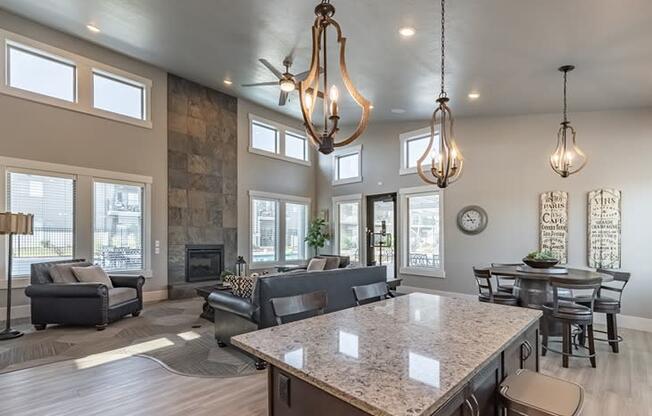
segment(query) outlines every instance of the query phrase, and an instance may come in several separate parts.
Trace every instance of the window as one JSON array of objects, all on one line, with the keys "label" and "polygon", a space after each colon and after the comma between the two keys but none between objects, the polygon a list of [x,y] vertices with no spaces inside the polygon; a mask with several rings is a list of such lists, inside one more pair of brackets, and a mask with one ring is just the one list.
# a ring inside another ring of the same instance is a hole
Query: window
[{"label": "window", "polygon": [[400,190],[401,196],[402,249],[402,256],[401,273],[438,277],[444,277],[443,266],[443,243],[442,210],[443,204],[441,191],[433,191],[431,187],[419,187]]},{"label": "window", "polygon": [[359,263],[361,259],[361,199],[362,195],[354,195],[350,196],[342,196],[333,198],[334,225],[335,243],[335,252],[340,255],[345,256],[349,256],[352,263]]},{"label": "window", "polygon": [[5,47],[0,56],[0,67],[5,70],[4,80],[0,76],[0,93],[71,110],[98,116],[151,129],[151,97],[152,81],[139,76],[33,40],[4,30],[0,29],[0,43]]},{"label": "window", "polygon": [[96,71],[93,74],[93,106],[95,108],[138,119],[145,120],[145,86],[132,83],[114,76]]},{"label": "window", "polygon": [[94,263],[99,265],[107,271],[138,271],[144,269],[143,254],[143,195],[144,185],[136,185],[98,181],[94,181],[93,253]]},{"label": "window", "polygon": [[7,208],[12,212],[34,213],[34,235],[20,235],[14,237],[12,276],[29,276],[31,263],[72,259],[74,250],[74,221],[75,181],[73,176],[57,176],[17,171],[8,171],[7,178]]},{"label": "window", "polygon": [[251,191],[250,190],[251,208],[251,260],[252,264],[277,263],[285,263],[293,261],[307,260],[307,246],[305,242],[309,218],[310,200],[305,198]]},{"label": "window", "polygon": [[71,102],[76,101],[76,66],[64,59],[43,52],[10,42],[7,46],[7,81],[9,86],[38,94]]},{"label": "window", "polygon": [[350,146],[333,153],[333,185],[353,183],[362,181],[361,168],[361,145],[356,146]]},{"label": "window", "polygon": [[301,133],[284,125],[249,114],[250,124],[250,137],[249,152],[309,166],[310,166],[308,141],[306,137]]},{"label": "window", "polygon": [[[417,169],[418,161],[427,149],[431,134],[430,128],[426,128],[406,133],[400,135],[400,155],[401,159],[399,172],[401,175],[417,173]],[[434,145],[439,144],[436,140]],[[436,135],[434,139],[438,139]]]}]

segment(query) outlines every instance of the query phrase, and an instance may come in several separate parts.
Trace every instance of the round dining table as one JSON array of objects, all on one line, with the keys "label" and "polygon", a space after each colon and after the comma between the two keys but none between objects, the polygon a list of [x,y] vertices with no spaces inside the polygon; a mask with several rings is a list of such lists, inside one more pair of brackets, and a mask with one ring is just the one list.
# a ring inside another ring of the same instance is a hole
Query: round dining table
[{"label": "round dining table", "polygon": [[498,277],[502,276],[515,279],[513,291],[513,295],[519,299],[519,305],[523,307],[541,309],[545,303],[553,301],[553,293],[550,283],[550,279],[554,277],[567,280],[570,282],[579,282],[597,278],[601,278],[603,283],[608,282],[613,280],[613,275],[587,270],[571,268],[566,268],[567,273],[563,274],[559,274],[559,268],[551,269],[531,269],[524,266],[498,266],[490,268],[491,274]]}]

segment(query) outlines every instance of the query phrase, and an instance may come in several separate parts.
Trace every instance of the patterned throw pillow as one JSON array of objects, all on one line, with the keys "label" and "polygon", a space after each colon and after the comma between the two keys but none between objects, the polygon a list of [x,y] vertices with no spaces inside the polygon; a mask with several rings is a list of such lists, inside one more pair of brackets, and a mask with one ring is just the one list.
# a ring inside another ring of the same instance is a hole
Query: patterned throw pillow
[{"label": "patterned throw pillow", "polygon": [[232,291],[233,295],[243,298],[250,298],[252,294],[254,287],[256,279],[255,277],[248,276],[244,277],[236,276],[231,276],[228,280],[230,284]]}]

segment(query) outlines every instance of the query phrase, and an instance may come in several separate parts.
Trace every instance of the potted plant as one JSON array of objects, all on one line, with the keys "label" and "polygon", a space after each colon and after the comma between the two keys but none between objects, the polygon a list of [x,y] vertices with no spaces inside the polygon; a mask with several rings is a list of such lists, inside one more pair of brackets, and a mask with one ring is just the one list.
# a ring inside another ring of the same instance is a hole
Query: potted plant
[{"label": "potted plant", "polygon": [[324,218],[315,218],[310,224],[308,228],[307,234],[304,240],[308,245],[310,247],[314,249],[315,255],[318,255],[318,250],[324,247],[326,243],[330,238],[328,230],[328,224]]},{"label": "potted plant", "polygon": [[529,266],[535,268],[549,268],[553,267],[559,263],[559,261],[551,251],[547,250],[540,251],[534,251],[530,253],[524,258],[523,257],[523,262]]}]

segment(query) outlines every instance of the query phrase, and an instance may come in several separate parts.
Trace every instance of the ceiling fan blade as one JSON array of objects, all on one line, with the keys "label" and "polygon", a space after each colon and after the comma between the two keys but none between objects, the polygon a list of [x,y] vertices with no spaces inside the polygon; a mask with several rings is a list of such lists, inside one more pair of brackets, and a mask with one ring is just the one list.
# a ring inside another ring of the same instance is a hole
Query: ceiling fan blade
[{"label": "ceiling fan blade", "polygon": [[[318,97],[322,99],[324,98],[324,96],[323,92],[319,91],[318,90],[317,95]],[[314,89],[310,88],[308,88],[307,91],[309,94],[313,94]]]},{"label": "ceiling fan blade", "polygon": [[288,97],[288,92],[282,91],[281,92],[279,96],[279,106],[283,106],[286,104]]},{"label": "ceiling fan blade", "polygon": [[[294,76],[297,81],[301,81],[305,79],[309,73],[311,71],[307,70],[309,71],[305,71]],[[319,69],[319,74],[321,74],[323,73],[323,69],[321,66]]]},{"label": "ceiling fan blade", "polygon": [[242,87],[249,87],[268,86],[278,86],[280,82],[276,81],[271,81],[269,82],[256,83],[246,84],[241,84]]},{"label": "ceiling fan blade", "polygon": [[276,76],[280,79],[284,78],[283,77],[282,73],[278,70],[270,63],[266,59],[262,58],[260,58],[259,61],[266,67]]}]

